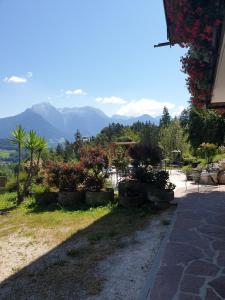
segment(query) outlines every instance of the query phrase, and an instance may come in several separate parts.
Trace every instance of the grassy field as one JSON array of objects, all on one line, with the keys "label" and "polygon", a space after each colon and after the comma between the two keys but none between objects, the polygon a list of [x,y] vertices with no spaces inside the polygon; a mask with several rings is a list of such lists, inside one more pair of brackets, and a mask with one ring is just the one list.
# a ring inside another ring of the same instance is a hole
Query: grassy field
[{"label": "grassy field", "polygon": [[[127,237],[136,231],[144,228],[150,220],[153,214],[158,214],[158,211],[154,211],[147,207],[140,209],[123,209],[113,205],[97,208],[91,208],[86,210],[68,211],[55,207],[48,210],[33,210],[31,205],[33,200],[28,198],[22,206],[16,208],[13,201],[15,197],[15,193],[8,193],[0,195],[0,217],[1,221],[0,232],[0,246],[5,243],[5,247],[8,248],[7,239],[11,247],[15,249],[15,257],[18,251],[21,255],[21,261],[17,265],[13,262],[13,272],[17,271],[16,279],[12,279],[10,283],[12,290],[15,283],[30,285],[28,277],[35,276],[35,281],[37,285],[43,286],[43,282],[48,282],[49,285],[60,285],[62,278],[69,278],[73,284],[75,284],[90,294],[96,294],[101,290],[104,279],[95,275],[95,268],[98,263],[116,250],[127,246],[123,238]],[[46,259],[46,255],[49,262],[48,266],[41,268],[34,274],[30,271],[30,267],[23,268],[27,263],[26,259],[30,254],[33,261],[37,259],[39,267]],[[48,253],[40,257],[41,248],[45,253],[48,248]],[[55,260],[50,259],[55,252],[58,253]],[[7,252],[5,248],[5,260],[8,260]],[[11,261],[7,261],[7,269]]]},{"label": "grassy field", "polygon": [[10,154],[14,154],[17,152],[14,150],[0,150],[0,158],[7,159],[10,157]]}]

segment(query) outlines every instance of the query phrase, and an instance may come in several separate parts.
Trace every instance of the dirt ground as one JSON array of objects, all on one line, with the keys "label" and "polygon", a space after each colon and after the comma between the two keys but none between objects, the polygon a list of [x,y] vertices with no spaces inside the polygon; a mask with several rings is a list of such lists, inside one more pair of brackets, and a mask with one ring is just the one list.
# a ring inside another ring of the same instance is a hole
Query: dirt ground
[{"label": "dirt ground", "polygon": [[125,248],[119,250],[98,265],[97,273],[102,274],[106,279],[104,287],[102,291],[99,295],[90,297],[83,299],[91,300],[95,300],[99,299],[104,300],[134,300],[138,299],[143,288],[150,268],[164,236],[169,227],[162,224],[164,220],[168,221],[171,220],[173,214],[173,210],[165,211],[159,216],[154,216],[144,230],[135,232],[132,236],[123,240],[124,245],[129,245]]},{"label": "dirt ground", "polygon": [[[38,234],[38,239],[31,236],[24,235],[23,231],[14,232],[7,236],[0,237],[0,279],[4,284],[0,285],[0,300],[7,299],[13,300],[16,299],[32,299],[36,300],[43,299],[43,290],[46,289],[45,299],[85,299],[89,300],[104,299],[128,299],[130,300],[137,299],[140,292],[143,287],[150,267],[157,251],[168,227],[164,222],[172,219],[174,209],[170,209],[159,214],[151,216],[147,225],[142,229],[134,232],[126,237],[121,238],[117,244],[117,249],[110,254],[104,257],[98,258],[98,247],[104,247],[104,244],[89,246],[88,251],[91,249],[97,253],[90,254],[96,256],[96,264],[90,266],[90,276],[96,276],[96,281],[91,280],[92,284],[101,284],[101,288],[96,287],[92,296],[88,295],[84,287],[80,289],[76,284],[77,272],[79,265],[79,256],[74,266],[74,259],[69,257],[65,254],[72,244],[74,248],[74,241],[61,245],[57,250],[51,251],[54,245],[44,232]],[[7,283],[7,278],[14,274],[14,277]],[[67,283],[63,283],[63,277],[68,277]],[[60,285],[60,292],[57,292],[56,287]],[[25,289],[21,289],[21,285],[25,286]],[[68,276],[68,267],[71,273]],[[82,264],[80,267],[82,273]],[[38,291],[39,287],[41,292]]]}]

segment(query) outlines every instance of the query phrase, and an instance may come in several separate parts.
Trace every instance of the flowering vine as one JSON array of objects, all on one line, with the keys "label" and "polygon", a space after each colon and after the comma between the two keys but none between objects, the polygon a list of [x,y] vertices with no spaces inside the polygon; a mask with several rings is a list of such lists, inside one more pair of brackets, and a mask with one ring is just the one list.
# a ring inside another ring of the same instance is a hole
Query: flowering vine
[{"label": "flowering vine", "polygon": [[224,16],[224,9],[220,8],[225,5],[225,0],[165,0],[166,9],[169,26],[169,30],[170,40],[172,44],[178,44],[182,47],[187,47],[188,51],[186,55],[181,58],[182,67],[182,71],[188,75],[186,82],[189,91],[191,95],[191,100],[194,105],[200,108],[204,107],[207,102],[208,104],[211,94],[211,89],[213,77],[213,69],[215,66],[216,59],[215,53],[218,39],[220,35],[222,21]]}]

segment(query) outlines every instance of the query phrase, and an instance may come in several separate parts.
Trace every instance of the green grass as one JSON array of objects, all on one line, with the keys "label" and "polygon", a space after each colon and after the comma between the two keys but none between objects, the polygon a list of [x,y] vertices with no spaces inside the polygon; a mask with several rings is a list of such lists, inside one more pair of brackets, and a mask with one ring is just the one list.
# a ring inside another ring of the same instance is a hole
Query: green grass
[{"label": "green grass", "polygon": [[213,161],[217,162],[218,161],[225,159],[225,153],[221,154],[217,154],[214,158]]},{"label": "green grass", "polygon": [[[12,234],[16,234],[17,240],[22,241],[28,239],[27,250],[30,242],[40,246],[47,243],[49,250],[58,247],[61,254],[55,263],[49,262],[45,270],[39,270],[35,271],[38,287],[51,285],[51,277],[56,285],[61,283],[65,278],[74,282],[91,294],[96,294],[101,290],[104,279],[101,275],[96,276],[96,268],[97,264],[118,249],[124,248],[128,246],[129,242],[124,242],[124,238],[131,235],[138,230],[142,230],[148,223],[153,213],[158,215],[159,211],[154,211],[148,206],[142,208],[132,209],[124,209],[117,206],[116,204],[82,210],[67,211],[56,207],[52,210],[35,211],[32,207],[33,199],[28,197],[24,204],[11,210],[5,214],[0,215],[1,224],[0,229],[0,244],[2,239],[6,239]],[[15,193],[8,193],[4,194],[0,194],[0,207],[4,209],[12,207]],[[20,277],[27,276],[26,269],[19,274]],[[65,242],[67,240],[69,247]]]},{"label": "green grass", "polygon": [[15,205],[16,193],[2,193],[4,194],[0,194],[0,210],[10,209],[14,207],[15,207]]},{"label": "green grass", "polygon": [[10,157],[10,154],[14,154],[17,152],[14,150],[0,150],[0,158],[7,159]]}]

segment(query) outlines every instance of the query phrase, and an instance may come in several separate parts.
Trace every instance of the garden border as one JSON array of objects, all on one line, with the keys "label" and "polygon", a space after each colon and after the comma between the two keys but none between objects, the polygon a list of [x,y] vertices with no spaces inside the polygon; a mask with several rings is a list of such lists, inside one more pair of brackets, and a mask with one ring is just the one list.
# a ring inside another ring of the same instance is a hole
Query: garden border
[{"label": "garden border", "polygon": [[153,287],[155,282],[156,276],[159,270],[161,261],[164,254],[165,250],[176,221],[177,220],[177,216],[178,204],[177,207],[172,218],[171,224],[170,225],[166,233],[165,237],[164,237],[157,253],[153,261],[153,263],[148,272],[147,278],[146,280],[143,288],[138,299],[139,300],[152,300],[148,298]]}]

